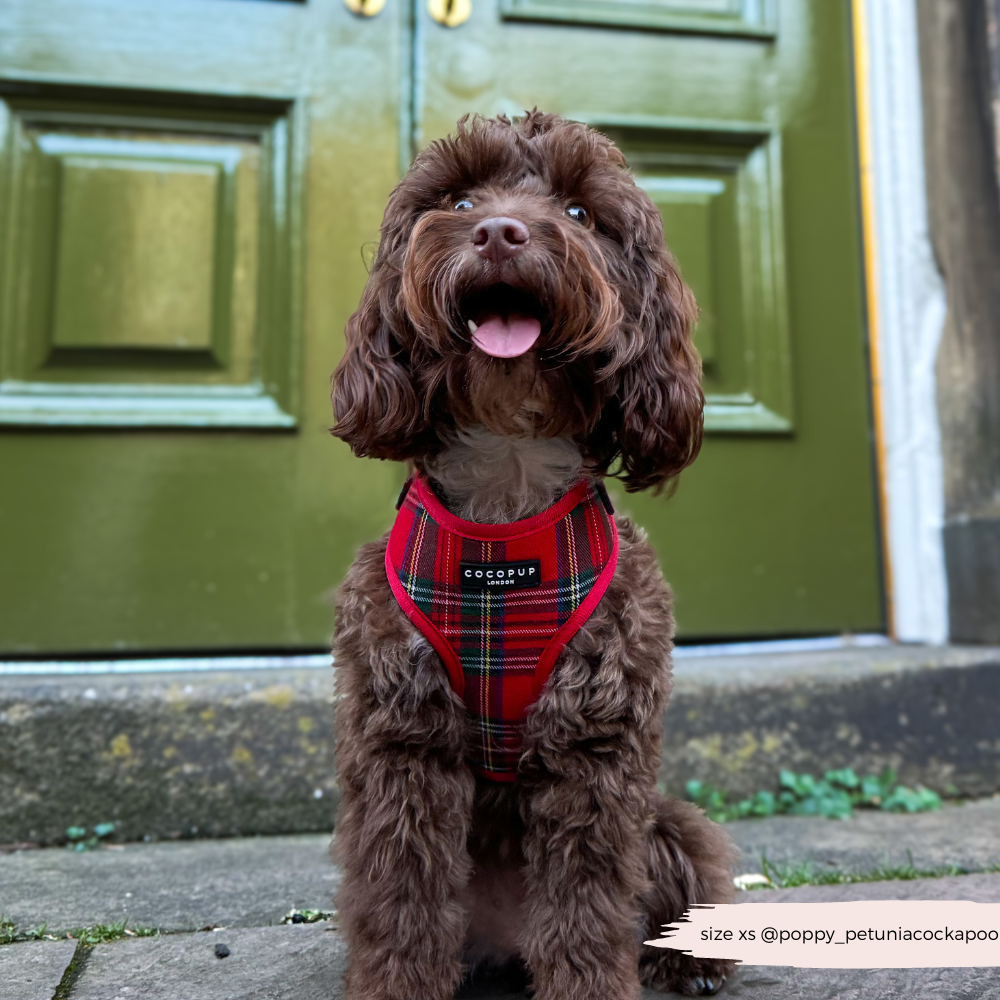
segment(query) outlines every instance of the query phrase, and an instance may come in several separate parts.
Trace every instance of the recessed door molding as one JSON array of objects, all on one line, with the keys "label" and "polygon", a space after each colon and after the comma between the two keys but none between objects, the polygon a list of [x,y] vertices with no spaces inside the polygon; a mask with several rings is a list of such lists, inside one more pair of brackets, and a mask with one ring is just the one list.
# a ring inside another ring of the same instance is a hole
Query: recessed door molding
[{"label": "recessed door molding", "polygon": [[[781,150],[780,132],[761,122],[596,116],[583,112],[573,116],[609,133],[625,154],[639,184],[663,213],[667,242],[687,264],[685,276],[699,300],[702,316],[695,339],[705,365],[705,430],[711,433],[787,434],[794,430],[791,348],[789,330],[782,209]],[[678,247],[680,239],[697,246]]]},{"label": "recessed door molding", "polygon": [[776,36],[776,0],[501,0],[500,10],[504,19],[562,22],[637,28],[698,34],[719,34],[770,39]]},{"label": "recessed door molding", "polygon": [[5,240],[0,317],[0,424],[53,426],[293,428],[296,424],[296,295],[293,290],[297,251],[291,102],[271,102],[268,109],[247,110],[234,101],[195,106],[183,95],[159,95],[155,104],[129,91],[75,93],[61,86],[32,96],[0,94],[6,114]]}]

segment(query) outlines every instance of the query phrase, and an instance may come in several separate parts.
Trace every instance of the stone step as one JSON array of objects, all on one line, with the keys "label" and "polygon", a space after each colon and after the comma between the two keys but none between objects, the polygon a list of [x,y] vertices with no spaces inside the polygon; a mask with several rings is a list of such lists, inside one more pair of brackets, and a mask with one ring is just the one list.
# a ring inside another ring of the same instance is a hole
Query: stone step
[{"label": "stone step", "polygon": [[[303,668],[149,672],[79,675],[24,673],[41,665],[0,665],[0,843],[59,843],[67,827],[115,822],[117,840],[302,833],[330,829],[338,797],[333,775],[332,670]],[[735,656],[686,656],[676,661],[674,696],[666,714],[661,782],[676,795],[694,777],[739,796],[774,786],[780,767],[814,774],[848,765],[863,774],[894,766],[904,784],[922,783],[947,795],[984,796],[1000,790],[1000,648],[889,646]]]}]

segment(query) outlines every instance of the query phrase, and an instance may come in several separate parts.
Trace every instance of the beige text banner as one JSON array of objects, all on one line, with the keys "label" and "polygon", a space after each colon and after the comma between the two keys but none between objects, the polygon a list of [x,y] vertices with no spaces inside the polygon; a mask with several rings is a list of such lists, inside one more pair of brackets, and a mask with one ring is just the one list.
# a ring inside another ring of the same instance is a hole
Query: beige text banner
[{"label": "beige text banner", "polygon": [[751,906],[731,904],[693,907],[681,920],[664,928],[664,936],[646,944],[680,950],[701,958],[727,958],[749,965],[782,965],[809,968],[915,968],[1000,966],[1000,904],[983,904],[966,901],[928,901],[896,900],[816,903],[764,903]]}]

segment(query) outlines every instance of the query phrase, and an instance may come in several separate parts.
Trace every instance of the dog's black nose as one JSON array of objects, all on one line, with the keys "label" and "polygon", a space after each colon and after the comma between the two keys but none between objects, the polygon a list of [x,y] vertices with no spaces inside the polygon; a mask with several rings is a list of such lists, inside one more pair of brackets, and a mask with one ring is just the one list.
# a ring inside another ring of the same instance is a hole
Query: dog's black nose
[{"label": "dog's black nose", "polygon": [[528,227],[518,220],[508,217],[494,217],[485,220],[476,227],[472,241],[476,250],[480,255],[489,259],[496,264],[500,264],[511,257],[525,247],[529,241],[530,235]]}]

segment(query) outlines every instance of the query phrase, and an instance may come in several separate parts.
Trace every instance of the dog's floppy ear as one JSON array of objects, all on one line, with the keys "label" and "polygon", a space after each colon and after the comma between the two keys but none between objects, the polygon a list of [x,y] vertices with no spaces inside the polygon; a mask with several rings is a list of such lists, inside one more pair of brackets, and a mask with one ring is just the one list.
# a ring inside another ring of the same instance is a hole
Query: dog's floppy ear
[{"label": "dog's floppy ear", "polygon": [[701,362],[691,340],[698,309],[690,289],[683,282],[675,261],[664,245],[661,216],[653,204],[642,194],[630,256],[631,279],[626,279],[624,301],[632,333],[618,377],[616,438],[620,455],[619,475],[627,492],[667,484],[695,459],[702,444],[704,397],[701,386]]},{"label": "dog's floppy ear", "polygon": [[405,461],[414,454],[419,440],[428,433],[428,427],[410,369],[408,322],[398,306],[400,280],[398,270],[391,259],[395,233],[388,233],[383,227],[383,241],[372,268],[359,308],[351,317],[346,326],[346,350],[332,377],[332,403],[336,423],[331,432],[349,444],[356,456]]}]

